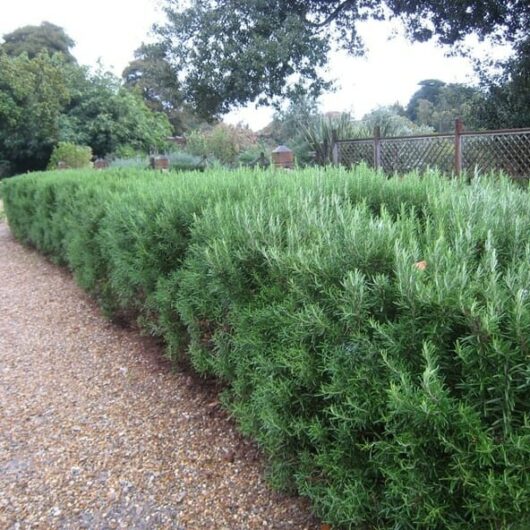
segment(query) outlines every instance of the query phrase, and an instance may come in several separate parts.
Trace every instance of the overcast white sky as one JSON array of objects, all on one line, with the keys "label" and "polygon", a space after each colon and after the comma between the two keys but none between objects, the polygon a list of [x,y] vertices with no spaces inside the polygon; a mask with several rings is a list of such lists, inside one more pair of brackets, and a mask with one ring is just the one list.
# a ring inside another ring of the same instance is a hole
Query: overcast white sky
[{"label": "overcast white sky", "polygon": [[[468,82],[473,80],[473,72],[470,62],[462,58],[450,58],[445,56],[443,50],[432,43],[411,44],[402,36],[388,40],[394,24],[368,21],[361,26],[361,33],[367,45],[368,53],[362,58],[352,58],[343,53],[334,53],[329,66],[329,77],[337,80],[338,91],[323,96],[321,102],[323,111],[351,111],[357,118],[379,105],[388,105],[397,101],[405,105],[417,87],[417,83],[424,79],[437,78],[447,82]],[[133,56],[134,51],[148,36],[152,24],[163,19],[158,0],[93,0],[89,2],[76,0],[0,0],[0,36],[24,25],[36,25],[45,20],[63,27],[77,43],[73,53],[81,64],[95,65],[98,59],[107,67],[119,75]],[[257,131],[269,122],[273,112],[269,109],[258,109],[251,106],[228,115],[226,119],[231,122],[244,121]],[[481,53],[496,53],[486,46]]]}]

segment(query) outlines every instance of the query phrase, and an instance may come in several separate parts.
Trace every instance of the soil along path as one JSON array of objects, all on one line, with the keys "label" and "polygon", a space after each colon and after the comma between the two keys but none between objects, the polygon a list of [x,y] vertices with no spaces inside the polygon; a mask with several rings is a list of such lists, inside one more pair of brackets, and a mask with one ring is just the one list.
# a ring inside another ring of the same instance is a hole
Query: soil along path
[{"label": "soil along path", "polygon": [[93,302],[75,284],[69,273],[47,262],[44,258],[14,241],[5,223],[0,223],[0,528],[117,528],[140,529],[168,528],[183,529],[318,529],[305,501],[274,494],[263,480],[263,465],[254,447],[237,434],[232,423],[218,407],[213,393],[184,373],[174,373],[162,359],[160,348],[134,331],[118,328],[104,319]]}]

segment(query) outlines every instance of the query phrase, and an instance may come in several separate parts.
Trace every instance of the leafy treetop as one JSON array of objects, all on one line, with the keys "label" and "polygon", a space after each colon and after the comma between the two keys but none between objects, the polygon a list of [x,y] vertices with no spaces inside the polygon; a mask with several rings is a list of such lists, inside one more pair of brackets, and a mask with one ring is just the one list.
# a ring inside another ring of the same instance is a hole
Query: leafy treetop
[{"label": "leafy treetop", "polygon": [[151,111],[139,95],[121,86],[120,80],[111,74],[100,71],[93,74],[86,68],[67,62],[61,54],[51,55],[45,51],[30,59],[26,53],[13,57],[0,50],[0,174],[6,172],[2,167],[9,166],[9,174],[45,168],[54,147],[60,142],[68,142],[92,147],[95,155],[102,156],[127,150],[146,152],[150,150],[163,148],[167,137],[172,131],[165,114]]},{"label": "leafy treetop", "polygon": [[305,93],[317,95],[328,86],[320,74],[331,48],[335,43],[353,53],[362,53],[362,45],[357,32],[357,21],[401,17],[412,40],[425,41],[434,38],[443,44],[458,44],[472,31],[482,38],[491,37],[513,42],[527,35],[530,21],[530,3],[517,0],[470,0],[452,3],[449,10],[446,2],[432,0],[193,0],[185,4],[178,0],[165,0],[166,23],[155,28],[167,58],[179,71],[182,89],[187,101],[191,103],[206,117],[221,114],[232,108],[256,100],[268,103],[276,98]]},{"label": "leafy treetop", "polygon": [[530,36],[516,45],[514,55],[500,65],[500,73],[492,75],[483,73],[482,81],[486,94],[485,100],[480,110],[481,119],[486,127],[491,128],[522,127],[530,127]]},{"label": "leafy treetop", "polygon": [[10,57],[0,51],[0,158],[8,162],[19,172],[45,166],[54,145],[59,139],[59,117],[64,106],[68,103],[69,95],[68,85],[64,75],[64,67],[61,56],[51,57],[43,51],[32,59],[25,54],[15,57]]},{"label": "leafy treetop", "polygon": [[180,134],[198,124],[191,110],[184,100],[176,68],[166,59],[163,46],[156,44],[142,44],[135,52],[135,58],[124,70],[122,76],[125,87],[138,92],[150,109],[156,112],[162,112],[166,114],[171,124],[174,134]]},{"label": "leafy treetop", "polygon": [[63,54],[66,60],[73,63],[77,62],[69,50],[76,44],[66,33],[64,29],[49,22],[43,22],[38,26],[25,26],[3,36],[4,42],[0,45],[0,49],[10,56],[17,56],[27,52],[29,58],[35,58],[41,51],[46,51],[52,55],[55,53],[59,53]]},{"label": "leafy treetop", "polygon": [[420,125],[432,127],[436,132],[448,132],[454,130],[454,120],[458,117],[462,118],[467,128],[475,129],[483,126],[476,110],[478,106],[482,104],[483,96],[479,89],[461,84],[453,83],[448,84],[436,79],[430,79],[419,82],[420,87],[411,97],[406,110],[407,118]]}]

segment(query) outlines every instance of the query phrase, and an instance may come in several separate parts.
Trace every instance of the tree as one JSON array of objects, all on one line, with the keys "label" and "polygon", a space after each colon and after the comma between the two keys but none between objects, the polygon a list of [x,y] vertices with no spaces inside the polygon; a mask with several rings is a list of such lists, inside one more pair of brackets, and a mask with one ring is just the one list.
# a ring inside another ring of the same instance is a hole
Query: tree
[{"label": "tree", "polygon": [[72,99],[62,118],[60,140],[90,146],[96,156],[104,156],[121,150],[125,148],[144,152],[163,148],[167,138],[171,133],[171,127],[165,115],[151,111],[139,95],[121,86],[120,80],[110,73],[101,71],[91,74],[85,70],[72,77]]},{"label": "tree", "polygon": [[447,84],[439,80],[423,80],[419,84],[421,88],[413,94],[408,104],[406,113],[408,118],[420,125],[431,127],[438,132],[448,132],[454,129],[455,118],[462,118],[468,128],[475,128],[480,126],[479,107],[483,98],[481,91],[477,88],[456,83]]},{"label": "tree", "polygon": [[149,108],[156,112],[163,112],[167,115],[175,134],[181,134],[191,127],[198,124],[198,120],[193,114],[192,110],[185,104],[176,68],[166,59],[164,49],[160,44],[143,45],[135,51],[135,58],[125,69],[122,75],[126,87],[139,93]]},{"label": "tree", "polygon": [[[418,82],[420,87],[411,97],[406,109],[406,113],[408,118],[413,121],[417,121],[418,117],[419,105],[421,101],[425,101],[429,103],[434,107],[439,97],[441,89],[447,84],[439,79],[429,79]],[[424,103],[422,111],[427,107]]]},{"label": "tree", "polygon": [[59,141],[60,129],[60,114],[69,97],[69,92],[64,73],[64,63],[60,56],[51,57],[43,51],[31,60],[26,53],[12,58],[0,51],[0,148],[1,158],[9,162],[15,171],[21,172],[26,170],[45,167],[54,146]]},{"label": "tree", "polygon": [[0,176],[15,173],[46,168],[53,149],[59,142],[68,142],[91,147],[96,155],[100,156],[125,150],[146,151],[163,148],[171,130],[167,117],[148,108],[139,95],[121,86],[120,80],[111,74],[100,72],[92,74],[89,69],[67,61],[62,54],[49,55],[48,51],[42,51],[31,59],[26,52],[12,57],[0,49]]},{"label": "tree", "polygon": [[386,4],[393,16],[399,16],[403,19],[410,38],[417,41],[425,41],[435,38],[442,44],[452,45],[461,43],[469,34],[474,33],[481,39],[491,38],[508,42],[515,42],[521,39],[523,35],[527,35],[530,21],[530,5],[527,1],[515,0],[470,0],[446,3],[436,0],[388,0],[384,2],[373,2],[379,4]]},{"label": "tree", "polygon": [[303,130],[309,126],[314,120],[320,116],[317,99],[304,96],[292,98],[286,108],[277,109],[274,114],[272,122],[260,133],[262,137],[270,141],[275,146],[283,144],[293,147],[303,138]]},{"label": "tree", "polygon": [[194,0],[184,4],[178,0],[165,0],[166,24],[155,28],[167,59],[175,66],[182,78],[182,87],[186,100],[196,106],[203,115],[212,116],[252,101],[269,102],[278,97],[289,96],[295,86],[297,91],[317,95],[328,85],[321,76],[320,68],[326,64],[329,51],[335,43],[353,53],[362,52],[362,44],[357,33],[357,22],[370,18],[401,17],[411,39],[421,41],[436,39],[443,44],[458,44],[472,31],[482,38],[491,37],[514,42],[527,35],[530,22],[530,3],[517,0],[472,0],[451,3],[451,8],[438,0]]},{"label": "tree", "polygon": [[382,137],[403,136],[432,133],[432,128],[427,124],[417,124],[410,120],[407,116],[403,115],[402,108],[397,104],[392,106],[385,106],[377,108],[364,115],[360,123],[359,131],[357,136],[372,136],[376,127],[378,127]]},{"label": "tree", "polygon": [[[324,86],[328,86],[318,75],[318,69],[324,66],[329,48],[327,42],[304,23],[297,13],[291,12],[285,2],[268,3],[261,0],[214,2],[195,1],[191,8],[181,11],[173,10],[174,2],[168,1],[167,14],[170,21],[166,26],[157,28],[167,57],[182,74],[182,85],[186,100],[196,108],[199,114],[208,119],[226,112],[233,106],[242,105],[259,97],[262,102],[270,101],[277,96],[289,96],[296,92],[307,92],[317,95]],[[294,79],[295,89],[285,82],[298,76],[298,85]],[[303,87],[303,80],[312,80],[308,86]]]},{"label": "tree", "polygon": [[40,53],[45,51],[52,55],[56,53],[61,53],[67,62],[76,62],[70,50],[76,44],[66,33],[63,28],[48,22],[43,22],[38,26],[25,26],[3,36],[4,42],[0,45],[0,49],[10,56],[16,56],[26,53],[30,59],[35,57]]},{"label": "tree", "polygon": [[482,80],[485,97],[480,108],[480,118],[483,126],[489,128],[503,128],[530,127],[530,37],[518,44],[513,57],[499,65],[501,73],[490,75],[483,73]]}]

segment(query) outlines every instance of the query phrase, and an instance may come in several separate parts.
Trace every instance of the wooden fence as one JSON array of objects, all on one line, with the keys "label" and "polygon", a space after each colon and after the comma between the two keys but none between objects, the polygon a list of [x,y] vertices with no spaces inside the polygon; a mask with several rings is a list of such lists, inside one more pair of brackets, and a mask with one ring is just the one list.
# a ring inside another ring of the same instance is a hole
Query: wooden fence
[{"label": "wooden fence", "polygon": [[445,173],[458,175],[464,172],[471,174],[479,173],[502,172],[516,179],[530,179],[530,129],[511,129],[476,132],[464,131],[462,120],[456,119],[454,133],[382,138],[377,127],[372,138],[355,139],[338,141],[334,144],[333,155],[334,163],[350,167],[363,161],[370,166],[388,173],[403,173],[415,170],[423,171],[429,168],[437,168]]}]

